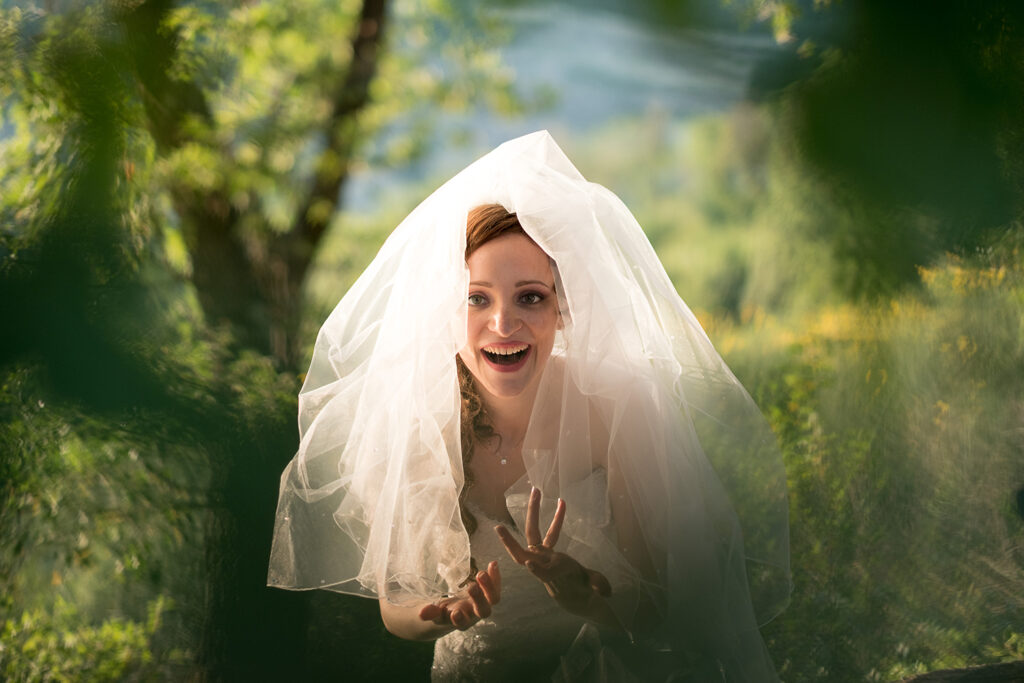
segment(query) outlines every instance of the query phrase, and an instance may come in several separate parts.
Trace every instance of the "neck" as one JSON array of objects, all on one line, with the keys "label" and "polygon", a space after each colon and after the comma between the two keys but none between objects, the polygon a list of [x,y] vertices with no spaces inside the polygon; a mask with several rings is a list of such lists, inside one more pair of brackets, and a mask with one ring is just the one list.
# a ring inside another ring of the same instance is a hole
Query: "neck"
[{"label": "neck", "polygon": [[487,410],[487,414],[495,431],[511,446],[516,446],[521,444],[526,434],[539,384],[538,382],[526,388],[520,395],[512,397],[497,397],[492,395],[484,390],[481,397]]}]

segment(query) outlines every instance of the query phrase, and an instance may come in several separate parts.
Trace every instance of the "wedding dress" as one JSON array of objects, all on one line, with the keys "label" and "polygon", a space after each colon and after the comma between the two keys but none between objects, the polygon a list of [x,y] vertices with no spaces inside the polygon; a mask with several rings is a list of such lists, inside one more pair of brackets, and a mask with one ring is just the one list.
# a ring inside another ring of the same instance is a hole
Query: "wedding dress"
[{"label": "wedding dress", "polygon": [[454,631],[436,641],[431,675],[433,681],[520,681],[549,680],[558,668],[561,657],[568,651],[586,620],[558,609],[539,581],[510,558],[492,527],[501,521],[488,518],[479,509],[473,508],[480,525],[471,538],[473,556],[484,564],[493,559],[498,561],[502,579],[502,598],[490,617],[482,620],[466,631]]},{"label": "wedding dress", "polygon": [[[560,682],[611,681],[626,683],[634,679],[609,645],[629,648],[622,634],[603,632],[583,618],[566,612],[557,606],[537,579],[511,559],[493,529],[494,525],[508,522],[490,517],[471,503],[469,508],[480,524],[470,538],[473,555],[481,566],[493,559],[498,562],[502,577],[501,600],[490,617],[481,620],[466,631],[454,631],[436,641],[431,676],[436,683],[471,681],[510,682],[555,680]],[[517,530],[524,527],[530,484],[525,475],[506,492],[506,504],[514,524],[511,532],[523,546],[526,540]],[[604,471],[593,472],[588,483],[600,488],[607,487]],[[543,506],[542,517],[546,520],[553,512],[550,501]]]}]

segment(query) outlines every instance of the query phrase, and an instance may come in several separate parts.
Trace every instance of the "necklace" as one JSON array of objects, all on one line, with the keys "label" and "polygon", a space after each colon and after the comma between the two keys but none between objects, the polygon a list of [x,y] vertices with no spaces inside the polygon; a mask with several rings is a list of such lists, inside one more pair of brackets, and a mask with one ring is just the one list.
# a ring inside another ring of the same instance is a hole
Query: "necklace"
[{"label": "necklace", "polygon": [[[500,465],[504,466],[508,465],[509,461],[508,456],[503,454],[504,449],[499,444],[499,448],[497,453],[499,460]],[[517,448],[521,447],[523,440],[522,436],[518,441],[513,444],[513,448]]]}]

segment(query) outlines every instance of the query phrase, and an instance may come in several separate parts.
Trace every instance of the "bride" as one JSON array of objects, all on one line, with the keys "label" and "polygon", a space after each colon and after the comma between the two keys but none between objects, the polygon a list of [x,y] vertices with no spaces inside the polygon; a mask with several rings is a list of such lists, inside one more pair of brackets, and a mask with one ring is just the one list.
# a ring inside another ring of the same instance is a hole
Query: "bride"
[{"label": "bride", "polygon": [[789,594],[785,479],[777,446],[763,418],[677,294],[638,224],[617,196],[582,177],[545,131],[507,142],[470,166],[430,196],[401,223],[321,328],[300,399],[301,444],[282,481],[268,583],[285,589],[321,588],[377,598],[386,628],[403,639],[436,640],[433,680],[776,680],[756,625],[779,612]]}]

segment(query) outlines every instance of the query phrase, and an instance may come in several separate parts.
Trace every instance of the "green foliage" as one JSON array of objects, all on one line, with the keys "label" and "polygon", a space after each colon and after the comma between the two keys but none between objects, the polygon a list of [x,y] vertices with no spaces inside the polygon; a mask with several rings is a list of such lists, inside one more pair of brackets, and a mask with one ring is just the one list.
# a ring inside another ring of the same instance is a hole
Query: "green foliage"
[{"label": "green foliage", "polygon": [[192,4],[176,9],[166,30],[178,30],[182,43],[171,75],[196,82],[204,92],[211,116],[190,121],[192,141],[159,159],[156,171],[162,187],[184,184],[196,191],[222,190],[236,210],[248,216],[243,223],[252,240],[265,230],[281,233],[291,228],[317,166],[325,164],[338,174],[372,165],[400,166],[423,154],[440,111],[461,111],[482,105],[507,114],[522,112],[531,102],[515,90],[513,74],[503,67],[496,48],[508,38],[502,28],[477,7],[441,1],[428,2],[400,1],[391,6],[384,34],[390,48],[381,54],[367,107],[359,113],[352,154],[348,159],[328,150],[328,158],[321,158],[340,74],[344,74],[352,58],[349,37],[359,10],[359,2],[307,0],[296,3],[247,3],[229,8]]},{"label": "green foliage", "polygon": [[0,172],[0,218],[4,218],[3,249],[22,253],[57,214],[61,199],[84,181],[70,174],[83,157],[97,163],[89,180],[106,186],[87,193],[110,201],[107,224],[77,226],[83,231],[121,229],[126,258],[147,249],[195,285],[207,324],[229,324],[240,345],[271,354],[292,368],[302,285],[308,264],[352,174],[370,164],[400,166],[424,153],[439,114],[485,107],[510,115],[536,105],[520,94],[496,49],[508,34],[484,9],[442,0],[264,2],[227,4],[142,2],[69,3],[43,9],[0,9],[0,50],[12,59],[0,65],[0,101],[5,125],[0,150],[9,162]]},{"label": "green foliage", "polygon": [[[0,566],[1,615],[52,609],[54,597],[73,603],[75,610],[60,612],[61,623],[69,628],[100,619],[114,609],[123,614],[145,616],[145,604],[157,592],[184,596],[194,589],[201,565],[201,534],[209,472],[204,459],[195,450],[176,444],[151,424],[112,426],[43,392],[27,366],[5,376],[2,394],[0,440],[5,453],[0,518],[4,530]],[[191,645],[188,624],[196,620],[195,606],[186,604],[187,610],[173,612],[170,627],[180,645]]]},{"label": "green foliage", "polygon": [[[723,4],[737,12],[743,22],[747,25],[762,21],[770,25],[775,40],[780,43],[788,43],[794,39],[793,28],[794,23],[803,13],[809,3],[796,0],[723,0]],[[832,0],[814,0],[813,7],[826,6],[830,4]]]},{"label": "green foliage", "polygon": [[970,258],[949,256],[921,273],[926,287],[893,300],[888,306],[828,307],[790,324],[766,315],[743,327],[713,321],[711,335],[766,412],[783,446],[789,479],[793,565],[796,588],[790,609],[765,629],[783,679],[888,680],[923,671],[1017,659],[1024,625],[1019,616],[1024,608],[1024,556],[1016,542],[1023,527],[1012,500],[1024,477],[1018,430],[1024,365],[1021,304],[1024,287],[1019,227],[999,244]]},{"label": "green foliage", "polygon": [[[204,548],[210,520],[224,502],[210,495],[211,483],[223,466],[221,458],[225,444],[238,443],[254,461],[261,453],[247,444],[269,433],[292,434],[297,384],[294,377],[275,370],[270,359],[253,353],[235,356],[222,339],[208,338],[180,319],[187,333],[176,345],[150,349],[152,366],[173,384],[170,392],[195,408],[160,414],[141,409],[114,422],[58,395],[39,381],[39,368],[23,365],[6,374],[0,398],[0,442],[3,483],[0,511],[3,542],[0,546],[0,615],[47,613],[67,630],[86,632],[112,612],[126,616],[110,628],[141,638],[142,631],[124,626],[146,618],[146,605],[158,595],[172,597],[179,608],[162,612],[160,634],[146,632],[144,646],[162,661],[177,651],[198,651],[203,621],[202,585],[207,579]],[[112,647],[93,649],[97,667],[102,656],[116,657]],[[55,598],[75,607],[53,614]]]},{"label": "green foliage", "polygon": [[[150,677],[136,663],[178,649],[202,653],[206,675],[214,679],[237,666],[266,675],[290,665],[303,635],[290,626],[305,603],[261,589],[277,478],[294,447],[296,379],[265,355],[259,340],[292,333],[307,261],[318,247],[318,227],[334,214],[344,177],[367,164],[403,164],[423,152],[438,108],[452,111],[482,105],[513,114],[526,105],[496,55],[503,30],[474,7],[435,1],[395,1],[383,21],[358,24],[362,3],[307,0],[295,3],[53,3],[0,8],[0,227],[0,313],[18,323],[0,342],[0,475],[0,611],[15,623],[25,613],[51,652],[62,644],[43,633],[47,618],[65,631],[112,643],[91,648],[95,670],[73,661],[53,677]],[[158,638],[138,627],[146,604],[159,594],[172,597],[182,607],[169,614]],[[250,657],[255,639],[275,642],[285,656]],[[355,54],[353,35],[385,37]],[[369,103],[360,76],[374,72]],[[111,611],[125,618],[95,630]],[[55,596],[75,608],[54,607]]]},{"label": "green foliage", "polygon": [[0,672],[5,680],[23,682],[44,682],[147,680],[164,680],[185,657],[184,652],[169,652],[162,661],[155,657],[149,644],[160,628],[163,615],[171,605],[162,596],[149,605],[147,617],[143,623],[115,617],[106,619],[100,625],[83,625],[79,612],[73,605],[59,597],[50,608],[27,611],[16,618],[6,620],[0,633]]}]

